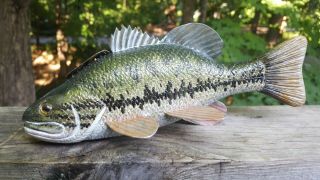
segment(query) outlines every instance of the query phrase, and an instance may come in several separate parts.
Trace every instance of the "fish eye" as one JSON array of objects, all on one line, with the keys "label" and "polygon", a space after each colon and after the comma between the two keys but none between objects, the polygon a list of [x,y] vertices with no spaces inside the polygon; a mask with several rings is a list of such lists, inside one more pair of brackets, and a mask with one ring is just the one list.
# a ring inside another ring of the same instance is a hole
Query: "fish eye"
[{"label": "fish eye", "polygon": [[40,114],[47,116],[52,109],[52,105],[48,103],[44,102],[45,103],[40,104],[39,110],[40,112]]}]

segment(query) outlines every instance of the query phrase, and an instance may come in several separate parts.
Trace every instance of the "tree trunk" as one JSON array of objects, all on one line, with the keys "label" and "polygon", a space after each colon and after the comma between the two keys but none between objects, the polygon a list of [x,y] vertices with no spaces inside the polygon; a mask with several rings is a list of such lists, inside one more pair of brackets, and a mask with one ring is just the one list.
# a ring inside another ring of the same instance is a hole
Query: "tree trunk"
[{"label": "tree trunk", "polygon": [[183,12],[182,20],[182,24],[193,22],[193,16],[195,9],[195,2],[197,1],[191,0],[182,0]]},{"label": "tree trunk", "polygon": [[29,28],[30,23],[29,19],[28,8],[30,0],[2,0],[0,3],[0,106],[27,106],[35,100],[35,91],[33,77],[31,54],[31,50],[29,44]]},{"label": "tree trunk", "polygon": [[199,22],[204,23],[206,22],[207,10],[208,0],[200,0],[200,13],[201,13],[200,15]]},{"label": "tree trunk", "polygon": [[63,7],[62,0],[56,0],[56,24],[57,28],[56,33],[57,51],[57,54],[60,65],[59,78],[64,78],[68,71],[67,61],[68,53],[69,48],[67,40],[61,27],[64,22]]},{"label": "tree trunk", "polygon": [[269,30],[266,37],[270,47],[272,47],[277,43],[280,38],[280,27],[283,20],[283,15],[277,14],[272,14],[271,18],[269,20],[269,25],[270,23]]},{"label": "tree trunk", "polygon": [[259,10],[255,10],[255,14],[254,17],[251,22],[251,32],[255,34],[257,33],[257,28],[258,28],[261,15],[261,11]]}]

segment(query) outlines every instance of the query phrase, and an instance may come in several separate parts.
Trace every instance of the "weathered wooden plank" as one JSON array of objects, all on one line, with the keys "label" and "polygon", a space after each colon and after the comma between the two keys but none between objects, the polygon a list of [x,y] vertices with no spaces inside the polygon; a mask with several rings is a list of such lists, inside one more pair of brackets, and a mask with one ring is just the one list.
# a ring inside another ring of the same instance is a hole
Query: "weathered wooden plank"
[{"label": "weathered wooden plank", "polygon": [[158,133],[151,139],[134,139],[126,137],[119,137],[103,140],[86,142],[69,145],[59,145],[42,142],[35,140],[23,133],[21,117],[24,108],[0,108],[0,179],[58,179],[88,179],[179,179],[245,179],[320,179],[320,106],[307,106],[296,108],[285,106],[277,106],[269,107],[263,106],[261,107],[230,107],[226,120],[213,127],[208,127],[177,123],[160,129]]}]

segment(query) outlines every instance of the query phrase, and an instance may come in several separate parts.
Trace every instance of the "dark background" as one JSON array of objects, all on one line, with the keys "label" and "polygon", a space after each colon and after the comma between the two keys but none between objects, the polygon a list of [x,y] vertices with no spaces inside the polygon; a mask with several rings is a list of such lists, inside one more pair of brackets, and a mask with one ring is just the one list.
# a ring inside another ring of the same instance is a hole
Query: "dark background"
[{"label": "dark background", "polygon": [[[314,0],[248,0],[244,1],[230,0],[114,0],[97,0],[93,1],[79,0],[1,0],[0,5],[0,106],[26,106],[63,81],[67,73],[89,57],[94,53],[103,49],[108,49],[108,39],[115,28],[124,25],[137,26],[153,35],[162,36],[178,25],[190,22],[202,22],[212,27],[220,34],[224,41],[223,54],[218,58],[219,63],[234,64],[245,62],[263,54],[278,43],[298,35],[305,35],[309,42],[306,58],[303,69],[307,96],[307,104],[320,104],[319,72],[320,68],[320,0]],[[255,93],[246,93],[228,97],[224,99],[227,105],[270,105],[279,104],[279,102],[256,91]]]}]

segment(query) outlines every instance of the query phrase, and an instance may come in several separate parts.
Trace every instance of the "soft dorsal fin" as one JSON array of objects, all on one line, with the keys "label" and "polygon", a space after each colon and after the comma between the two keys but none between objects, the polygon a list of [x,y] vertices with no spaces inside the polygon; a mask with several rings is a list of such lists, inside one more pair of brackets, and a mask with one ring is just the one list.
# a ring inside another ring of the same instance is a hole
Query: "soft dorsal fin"
[{"label": "soft dorsal fin", "polygon": [[131,29],[131,26],[126,27],[122,26],[121,30],[116,29],[114,33],[111,37],[110,47],[112,51],[112,52],[116,52],[125,50],[130,48],[148,45],[151,45],[159,43],[160,41],[157,37],[151,36],[144,32],[144,33],[140,30],[136,28]]},{"label": "soft dorsal fin", "polygon": [[72,70],[67,74],[67,78],[69,78],[73,76],[83,69],[87,66],[93,62],[97,61],[99,59],[104,56],[108,55],[110,52],[107,50],[103,50],[95,54],[82,63],[81,65],[76,68]]},{"label": "soft dorsal fin", "polygon": [[223,45],[223,42],[218,33],[210,27],[204,24],[198,23],[190,23],[188,24],[182,25],[175,28],[168,33],[161,41],[161,43],[179,44],[180,45],[190,48],[206,55],[212,58],[216,57],[221,53]]},{"label": "soft dorsal fin", "polygon": [[120,120],[106,120],[106,124],[114,131],[120,134],[136,138],[148,138],[154,135],[157,131],[159,127],[158,121],[150,117],[139,116],[131,118]]}]

